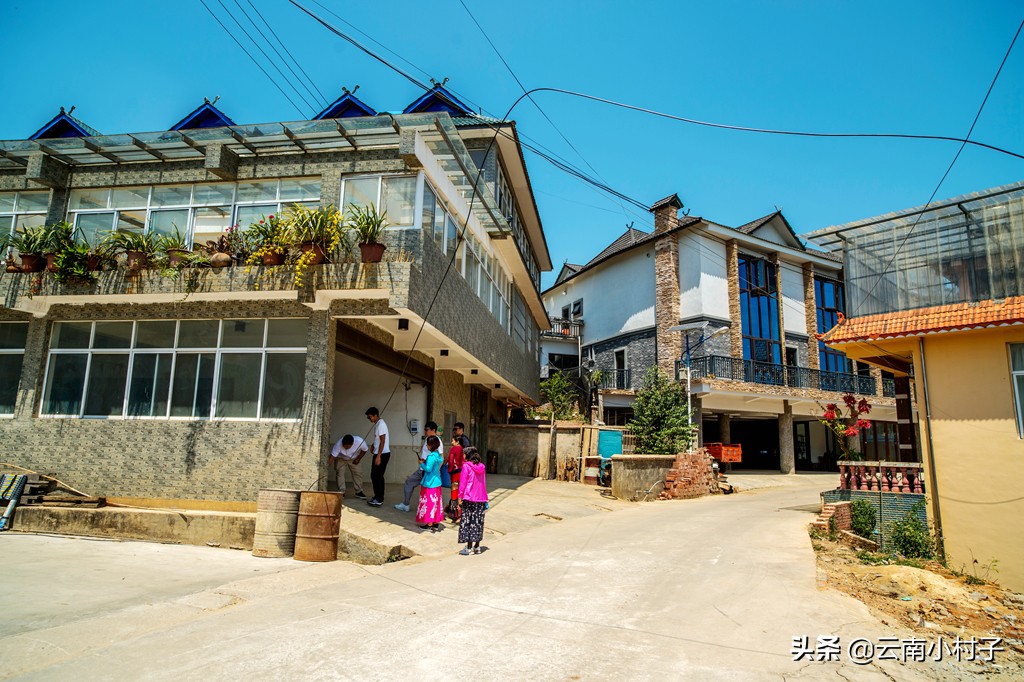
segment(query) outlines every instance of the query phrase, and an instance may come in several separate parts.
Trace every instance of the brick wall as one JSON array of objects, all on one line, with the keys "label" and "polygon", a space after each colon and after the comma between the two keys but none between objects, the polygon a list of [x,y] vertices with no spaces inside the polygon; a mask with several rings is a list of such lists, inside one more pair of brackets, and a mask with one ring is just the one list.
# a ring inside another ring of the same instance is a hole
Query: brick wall
[{"label": "brick wall", "polygon": [[664,499],[678,499],[691,498],[720,493],[717,478],[713,468],[714,458],[702,449],[695,453],[680,453],[676,455],[675,462],[666,474],[665,479],[665,488],[660,497]]},{"label": "brick wall", "polygon": [[730,351],[728,355],[735,358],[743,358],[743,344],[742,317],[740,301],[739,267],[738,262],[739,254],[738,241],[733,239],[726,242],[727,280],[729,303],[729,315],[732,322],[729,336],[730,344]]},{"label": "brick wall", "polygon": [[[836,489],[822,492],[822,498],[825,503],[851,502],[855,500],[866,500],[876,508],[876,525],[874,530],[878,532],[880,523],[883,530],[882,535],[882,547],[886,548],[890,540],[889,525],[896,521],[901,521],[907,513],[913,511],[924,524],[928,525],[927,512],[924,506],[915,511],[915,506],[925,500],[925,496],[921,494],[907,493],[883,493],[868,491],[844,490]],[[877,514],[880,507],[881,513]]]}]

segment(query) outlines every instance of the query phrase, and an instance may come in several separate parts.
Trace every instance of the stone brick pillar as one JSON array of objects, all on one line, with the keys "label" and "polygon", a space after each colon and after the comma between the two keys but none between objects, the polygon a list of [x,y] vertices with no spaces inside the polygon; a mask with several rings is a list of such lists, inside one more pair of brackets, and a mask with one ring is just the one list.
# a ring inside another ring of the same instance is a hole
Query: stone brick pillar
[{"label": "stone brick pillar", "polygon": [[655,241],[655,274],[656,294],[655,307],[657,363],[660,370],[673,380],[675,376],[675,362],[679,359],[681,341],[679,333],[668,330],[679,323],[679,304],[680,298],[677,235],[666,233],[678,224],[677,212],[683,206],[675,194],[655,204],[651,209],[655,220],[655,233],[664,235]]},{"label": "stone brick pillar", "polygon": [[737,240],[729,240],[726,245],[727,280],[729,303],[729,313],[731,322],[730,331],[730,355],[734,358],[743,358],[743,343],[742,320],[740,301],[740,290],[738,257],[739,249]]},{"label": "stone brick pillar", "polygon": [[817,326],[816,303],[814,280],[814,264],[809,262],[803,265],[803,291],[805,310],[806,331],[808,336],[807,362],[809,369],[820,370],[820,360],[818,342],[815,336],[818,332]]},{"label": "stone brick pillar", "polygon": [[787,399],[782,402],[784,406],[783,413],[778,416],[779,436],[780,472],[784,474],[795,474],[795,459],[793,413],[791,404]]},{"label": "stone brick pillar", "polygon": [[729,414],[718,414],[719,434],[722,444],[731,444],[731,418]]},{"label": "stone brick pillar", "polygon": [[780,362],[782,367],[783,377],[783,385],[788,385],[788,368],[786,364],[786,331],[784,313],[784,300],[782,278],[782,269],[778,253],[772,253],[769,258],[769,262],[774,266],[775,278],[776,301],[778,320],[778,324],[781,346],[781,353]]},{"label": "stone brick pillar", "polygon": [[883,388],[882,369],[875,367],[870,367],[870,373],[875,381],[875,389],[876,387],[875,395],[880,397],[883,396]]}]

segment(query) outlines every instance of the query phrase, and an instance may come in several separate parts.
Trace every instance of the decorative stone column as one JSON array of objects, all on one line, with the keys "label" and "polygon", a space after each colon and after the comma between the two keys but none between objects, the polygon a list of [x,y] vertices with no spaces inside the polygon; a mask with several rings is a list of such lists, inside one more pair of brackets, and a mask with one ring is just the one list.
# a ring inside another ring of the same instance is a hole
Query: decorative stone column
[{"label": "decorative stone column", "polygon": [[730,353],[732,358],[743,358],[743,350],[742,314],[740,304],[740,293],[738,257],[738,241],[734,239],[726,242],[727,279],[729,303],[729,313],[731,322],[730,331]]},{"label": "decorative stone column", "polygon": [[820,370],[820,357],[816,335],[818,333],[817,326],[816,301],[814,281],[814,267],[813,263],[808,262],[803,265],[803,290],[805,309],[806,330],[808,337],[808,343],[807,364],[810,369]]},{"label": "decorative stone column", "polygon": [[782,278],[782,270],[779,255],[776,251],[769,256],[769,261],[773,266],[775,274],[776,305],[777,309],[779,335],[781,344],[781,355],[780,362],[783,374],[783,385],[789,385],[788,374],[789,369],[786,363],[786,331],[784,313],[784,300]]},{"label": "decorative stone column", "polygon": [[657,202],[651,209],[655,219],[655,233],[664,235],[655,241],[655,277],[656,293],[655,306],[657,365],[666,376],[674,380],[675,376],[675,364],[680,356],[680,334],[668,330],[679,323],[679,303],[680,299],[677,236],[670,231],[678,225],[677,212],[683,205],[676,194]]},{"label": "decorative stone column", "polygon": [[795,459],[793,417],[792,406],[788,400],[783,400],[783,413],[778,416],[780,464],[780,472],[784,474],[795,474]]}]

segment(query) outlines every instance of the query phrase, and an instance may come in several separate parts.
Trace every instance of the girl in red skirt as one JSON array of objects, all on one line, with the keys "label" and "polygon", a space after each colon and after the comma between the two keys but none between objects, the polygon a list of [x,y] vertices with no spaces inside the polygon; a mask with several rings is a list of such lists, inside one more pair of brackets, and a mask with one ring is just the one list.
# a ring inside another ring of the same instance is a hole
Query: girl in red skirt
[{"label": "girl in red skirt", "polygon": [[429,436],[426,442],[429,453],[426,459],[419,466],[424,472],[420,486],[420,493],[416,516],[416,521],[421,524],[420,528],[437,533],[440,529],[440,524],[444,519],[444,507],[442,495],[440,468],[443,463],[443,458],[439,452],[441,444],[440,439],[436,436]]}]

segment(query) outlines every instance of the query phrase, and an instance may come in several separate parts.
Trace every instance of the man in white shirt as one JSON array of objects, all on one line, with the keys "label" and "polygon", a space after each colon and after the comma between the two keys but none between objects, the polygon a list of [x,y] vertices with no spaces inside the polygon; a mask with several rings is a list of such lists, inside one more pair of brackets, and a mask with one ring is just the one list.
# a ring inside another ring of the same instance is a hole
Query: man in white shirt
[{"label": "man in white shirt", "polygon": [[363,500],[367,499],[363,491],[363,479],[359,465],[363,457],[368,450],[368,446],[361,437],[345,434],[333,447],[330,454],[336,472],[339,491],[345,492],[346,486],[345,471],[347,470],[352,480],[355,497]]},{"label": "man in white shirt", "polygon": [[[417,465],[417,469],[408,476],[404,484],[404,498],[402,503],[394,505],[397,510],[406,512],[410,511],[410,505],[412,494],[415,488],[420,485],[425,472]],[[427,439],[431,436],[438,436],[437,431],[438,425],[432,421],[428,421],[424,426],[424,439],[419,458],[419,462],[425,461],[430,452],[427,443]],[[443,457],[443,441],[438,451]]]},{"label": "man in white shirt", "polygon": [[385,473],[390,457],[390,441],[388,428],[385,422],[380,418],[378,409],[372,406],[366,410],[366,415],[373,425],[373,437],[370,447],[370,451],[373,455],[371,470],[371,481],[374,494],[372,499],[368,500],[368,504],[372,506],[382,506],[385,490]]}]

